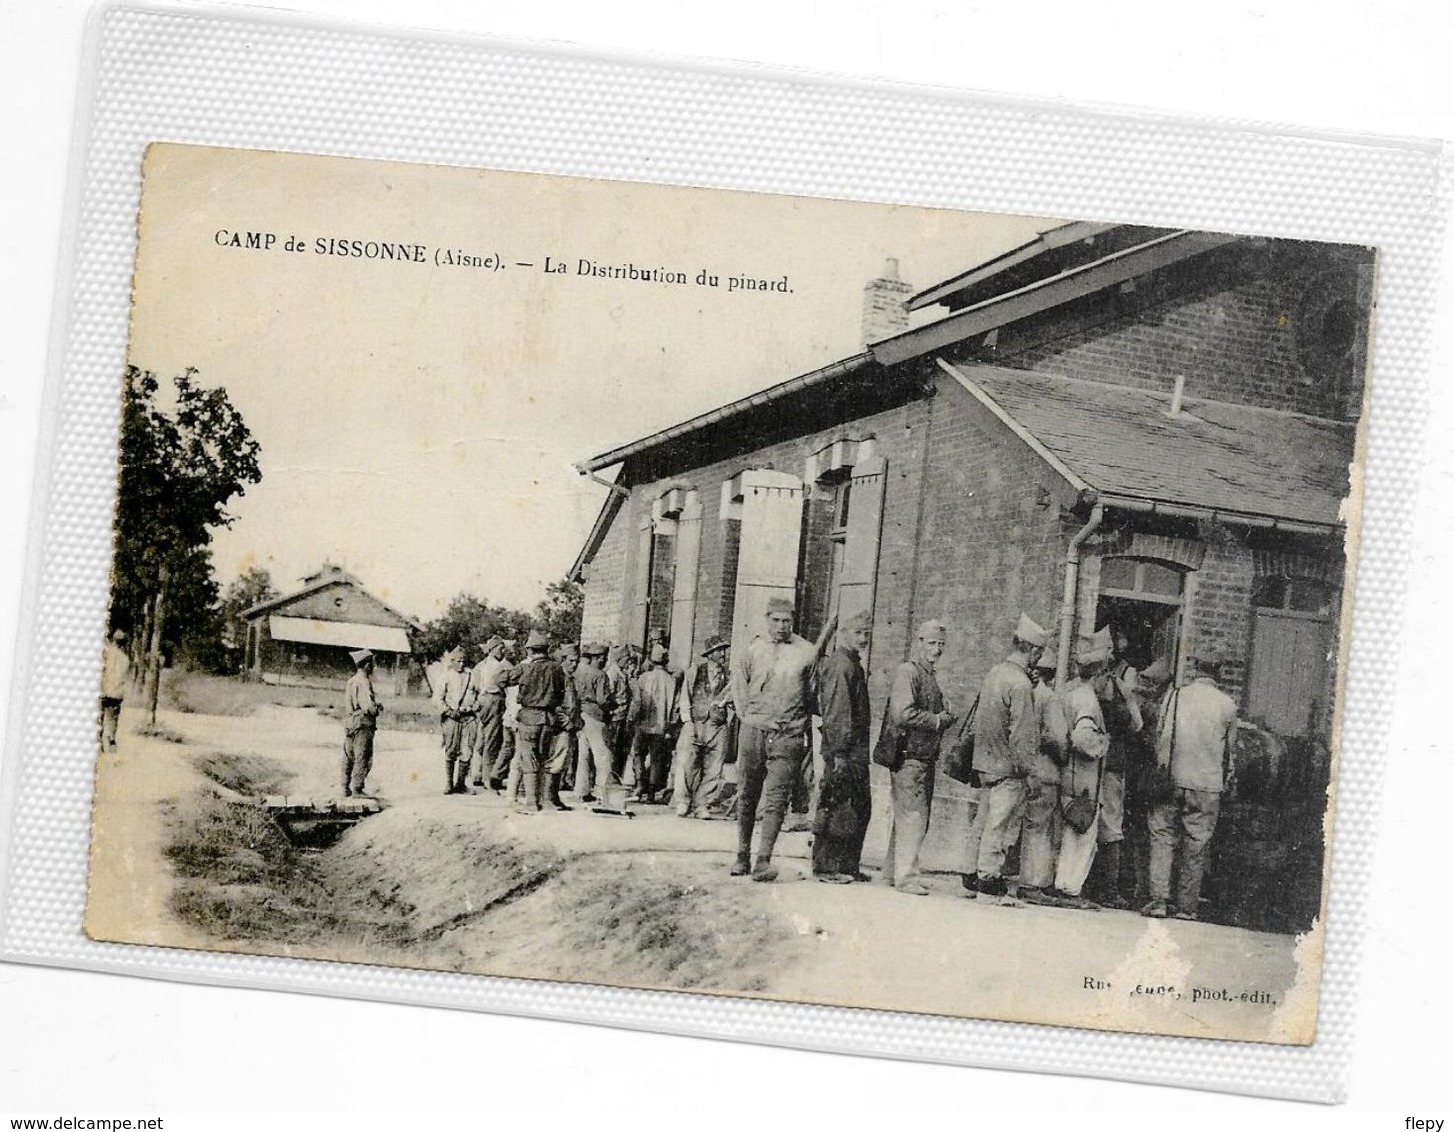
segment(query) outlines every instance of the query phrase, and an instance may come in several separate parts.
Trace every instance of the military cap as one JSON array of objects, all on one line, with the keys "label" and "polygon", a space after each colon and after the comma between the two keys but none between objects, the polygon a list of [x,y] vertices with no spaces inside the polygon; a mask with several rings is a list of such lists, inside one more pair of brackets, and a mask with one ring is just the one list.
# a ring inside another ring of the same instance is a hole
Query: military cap
[{"label": "military cap", "polygon": [[1043,647],[1048,643],[1048,631],[1024,613],[1021,613],[1014,634],[1016,639],[1032,646]]},{"label": "military cap", "polygon": [[350,652],[350,656],[356,667],[363,665],[365,662],[373,659],[374,655],[371,650],[365,649],[358,649]]},{"label": "military cap", "polygon": [[714,634],[707,639],[701,651],[701,655],[704,657],[716,652],[730,647],[730,642],[725,638],[720,635]]},{"label": "military cap", "polygon": [[1169,680],[1172,675],[1172,667],[1165,657],[1158,657],[1140,673],[1140,677],[1153,684],[1160,684]]},{"label": "military cap", "polygon": [[1053,671],[1057,668],[1058,660],[1057,654],[1046,648],[1038,658],[1035,665],[1036,669]]},{"label": "military cap", "polygon": [[537,649],[548,649],[549,645],[549,638],[544,632],[538,629],[531,629],[526,641],[525,647],[532,650]]},{"label": "military cap", "polygon": [[1108,660],[1113,655],[1114,647],[1109,628],[1102,628],[1088,637],[1082,637],[1077,645],[1076,654],[1077,663],[1085,665],[1098,663]]},{"label": "military cap", "polygon": [[606,644],[599,642],[587,642],[581,646],[581,654],[586,657],[606,656],[608,652]]},{"label": "military cap", "polygon": [[919,626],[916,634],[919,640],[945,640],[947,636],[947,629],[943,623],[935,618],[924,622]]}]

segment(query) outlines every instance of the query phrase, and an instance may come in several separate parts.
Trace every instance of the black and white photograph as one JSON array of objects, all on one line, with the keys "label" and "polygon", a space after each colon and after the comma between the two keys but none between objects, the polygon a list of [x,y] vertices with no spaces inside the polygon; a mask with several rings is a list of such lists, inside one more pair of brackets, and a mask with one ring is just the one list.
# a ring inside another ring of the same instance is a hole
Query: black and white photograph
[{"label": "black and white photograph", "polygon": [[1360,461],[1378,255],[1374,247],[1076,218],[1027,217],[158,142],[145,155],[127,368],[115,378],[120,410],[114,555],[103,658],[86,932],[92,939],[1132,1032],[1306,1046],[1316,1035],[1343,680],[1360,514]]}]

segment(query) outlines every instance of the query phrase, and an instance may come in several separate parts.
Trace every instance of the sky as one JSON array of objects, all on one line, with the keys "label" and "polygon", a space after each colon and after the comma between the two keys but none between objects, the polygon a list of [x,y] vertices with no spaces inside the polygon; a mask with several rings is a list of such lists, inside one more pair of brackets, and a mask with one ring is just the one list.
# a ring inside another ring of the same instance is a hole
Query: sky
[{"label": "sky", "polygon": [[[895,256],[902,279],[921,290],[1048,229],[1058,221],[745,193],[160,144],[146,157],[129,360],[165,378],[191,365],[207,386],[223,385],[261,445],[262,481],[228,507],[237,522],[214,537],[214,567],[221,586],[249,567],[264,566],[284,592],[327,560],[345,566],[382,599],[425,621],[460,594],[529,609],[570,568],[599,510],[605,489],[573,471],[574,462],[861,349],[862,287]],[[684,272],[685,286],[581,274],[582,259],[609,269],[624,264]],[[356,243],[407,245],[422,262],[334,253]],[[787,290],[729,289],[733,277],[786,282]],[[696,283],[704,270],[718,286]]]}]

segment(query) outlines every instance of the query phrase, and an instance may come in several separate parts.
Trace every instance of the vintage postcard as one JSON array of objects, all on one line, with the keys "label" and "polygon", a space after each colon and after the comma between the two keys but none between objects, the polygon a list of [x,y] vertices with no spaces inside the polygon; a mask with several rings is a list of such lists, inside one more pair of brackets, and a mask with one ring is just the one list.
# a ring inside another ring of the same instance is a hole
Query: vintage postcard
[{"label": "vintage postcard", "polygon": [[86,928],[97,939],[1185,1036],[1307,1045],[1316,1031],[1337,743],[1376,255],[1371,248],[1077,219],[1024,217],[158,143],[146,155],[118,465],[119,487]]}]

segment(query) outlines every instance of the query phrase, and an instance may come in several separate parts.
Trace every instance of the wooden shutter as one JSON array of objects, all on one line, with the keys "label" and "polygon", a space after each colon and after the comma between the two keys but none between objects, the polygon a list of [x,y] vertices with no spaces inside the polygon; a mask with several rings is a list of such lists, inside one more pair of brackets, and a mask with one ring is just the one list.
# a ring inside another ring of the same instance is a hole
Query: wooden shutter
[{"label": "wooden shutter", "polygon": [[669,628],[671,663],[678,671],[685,671],[694,656],[694,636],[703,509],[698,492],[692,490],[687,495],[677,523],[676,554],[671,623]]},{"label": "wooden shutter", "polygon": [[733,617],[732,647],[737,650],[764,631],[768,599],[778,595],[796,601],[797,577],[805,495],[801,478],[788,473],[752,469],[742,474],[742,503],[741,534]]},{"label": "wooden shutter", "polygon": [[633,583],[631,612],[626,641],[637,646],[645,647],[651,591],[654,532],[652,521],[648,516],[639,531]]},{"label": "wooden shutter", "polygon": [[1328,627],[1325,619],[1286,611],[1259,608],[1255,613],[1250,678],[1247,690],[1247,715],[1282,736],[1304,736],[1309,734],[1314,707],[1326,683],[1328,659]]},{"label": "wooden shutter", "polygon": [[841,620],[859,612],[873,613],[886,482],[886,462],[882,459],[875,459],[855,468],[851,481],[848,512],[841,566],[835,600],[835,611]]}]

